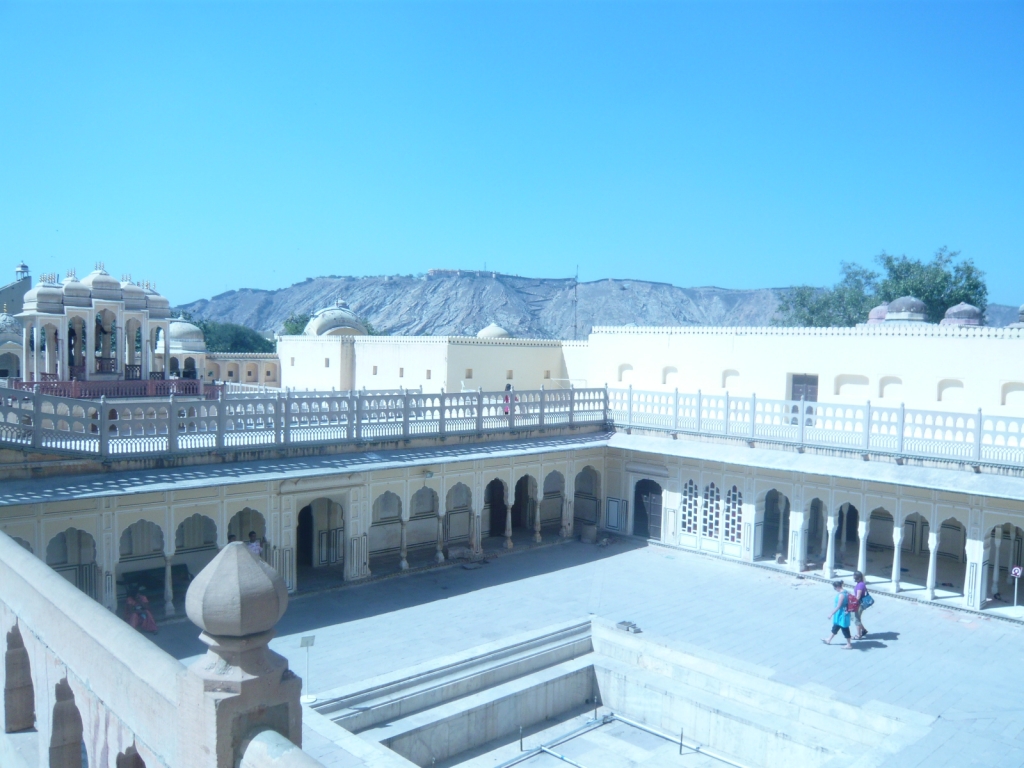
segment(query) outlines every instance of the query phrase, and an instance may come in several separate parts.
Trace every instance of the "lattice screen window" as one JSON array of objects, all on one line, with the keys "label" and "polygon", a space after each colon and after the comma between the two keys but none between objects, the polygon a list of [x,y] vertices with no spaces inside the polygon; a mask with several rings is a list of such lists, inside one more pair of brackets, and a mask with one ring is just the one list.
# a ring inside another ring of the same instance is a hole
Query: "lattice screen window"
[{"label": "lattice screen window", "polygon": [[721,513],[721,495],[720,490],[713,482],[705,488],[702,522],[702,536],[709,538],[718,538],[719,534]]},{"label": "lattice screen window", "polygon": [[742,494],[735,485],[725,494],[724,521],[724,540],[728,542],[739,543],[741,539],[742,507]]},{"label": "lattice screen window", "polygon": [[697,486],[693,480],[689,480],[683,489],[680,520],[681,518],[682,533],[687,534],[696,534],[698,529],[698,519],[700,503],[700,495]]}]

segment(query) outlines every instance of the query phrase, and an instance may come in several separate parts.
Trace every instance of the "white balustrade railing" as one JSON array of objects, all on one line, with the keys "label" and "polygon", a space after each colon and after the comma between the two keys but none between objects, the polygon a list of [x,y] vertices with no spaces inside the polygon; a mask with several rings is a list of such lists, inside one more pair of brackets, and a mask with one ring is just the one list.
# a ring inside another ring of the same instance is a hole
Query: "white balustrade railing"
[{"label": "white balustrade railing", "polygon": [[970,414],[873,405],[870,401],[858,404],[778,400],[729,395],[636,390],[629,388],[608,390],[609,413],[616,426],[727,437],[804,446],[828,447],[866,453],[892,454],[898,456],[959,460],[976,464],[1024,465],[1024,418],[986,415],[980,410]]},{"label": "white balustrade railing", "polygon": [[605,424],[609,421],[605,388],[496,392],[423,393],[418,391],[232,393],[215,400],[175,398],[119,401],[73,399],[18,389],[0,388],[0,445],[27,450],[55,451],[106,458],[344,442],[362,443],[529,430],[572,425]]}]

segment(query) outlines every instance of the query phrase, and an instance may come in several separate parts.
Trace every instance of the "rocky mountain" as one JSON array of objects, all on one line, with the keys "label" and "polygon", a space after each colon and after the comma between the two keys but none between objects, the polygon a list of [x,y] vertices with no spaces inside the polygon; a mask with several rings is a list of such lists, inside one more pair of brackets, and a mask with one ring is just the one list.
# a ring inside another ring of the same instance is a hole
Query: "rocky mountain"
[{"label": "rocky mountain", "polygon": [[197,318],[243,324],[265,333],[278,332],[289,315],[309,313],[343,298],[357,315],[368,320],[377,329],[400,335],[472,335],[494,321],[517,337],[573,339],[574,335],[584,339],[594,325],[768,325],[778,305],[776,289],[734,290],[715,288],[682,288],[665,283],[611,279],[575,284],[572,279],[538,279],[478,271],[434,270],[422,276],[318,277],[278,290],[241,289],[180,306]]},{"label": "rocky mountain", "polygon": [[[422,276],[316,277],[280,290],[240,289],[180,306],[197,318],[245,325],[267,334],[279,332],[285,319],[293,314],[310,313],[341,298],[347,301],[351,309],[378,329],[397,335],[472,335],[493,321],[520,338],[585,338],[594,325],[698,325],[761,326],[771,324],[782,289],[732,290],[712,287],[686,288],[648,281],[609,279],[575,284],[572,279],[536,279],[484,271],[434,270]],[[993,304],[988,312],[990,324],[1003,325],[1017,320],[1017,309]]]}]

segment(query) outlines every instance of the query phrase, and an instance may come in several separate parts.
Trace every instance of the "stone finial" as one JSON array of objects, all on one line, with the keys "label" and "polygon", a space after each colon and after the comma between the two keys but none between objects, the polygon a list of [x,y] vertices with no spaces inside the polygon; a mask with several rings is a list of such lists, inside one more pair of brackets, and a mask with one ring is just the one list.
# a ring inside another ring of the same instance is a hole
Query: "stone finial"
[{"label": "stone finial", "polygon": [[287,607],[288,597],[284,581],[276,571],[254,555],[239,541],[227,545],[197,576],[189,586],[186,597],[186,612],[190,620],[210,635],[218,637],[242,637],[270,631],[283,615]]}]

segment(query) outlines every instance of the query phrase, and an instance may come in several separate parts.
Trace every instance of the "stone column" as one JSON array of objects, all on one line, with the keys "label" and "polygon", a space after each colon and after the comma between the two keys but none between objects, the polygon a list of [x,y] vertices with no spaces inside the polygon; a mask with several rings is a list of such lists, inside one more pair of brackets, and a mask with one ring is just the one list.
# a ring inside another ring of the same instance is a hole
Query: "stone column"
[{"label": "stone column", "polygon": [[23,332],[22,357],[20,363],[20,375],[23,381],[29,381],[28,377],[29,361],[32,354],[31,341],[34,323],[31,319],[26,319]]},{"label": "stone column", "polygon": [[831,515],[827,517],[826,524],[828,535],[825,561],[823,565],[823,576],[827,579],[832,579],[835,574],[835,554],[837,515]]},{"label": "stone column", "polygon": [[902,524],[894,524],[893,532],[894,550],[892,569],[892,591],[897,594],[900,590],[901,564],[901,554],[902,550],[901,546],[904,530]]},{"label": "stone column", "polygon": [[441,563],[445,562],[445,558],[443,550],[444,544],[444,512],[439,512],[437,519],[437,538],[435,560],[437,563]]},{"label": "stone column", "polygon": [[537,544],[542,542],[541,527],[541,511],[539,502],[531,500],[530,505],[533,509],[534,525],[534,540]]},{"label": "stone column", "polygon": [[165,616],[175,616],[175,609],[173,603],[174,595],[173,590],[172,569],[171,558],[165,555],[165,574],[164,597],[164,604]]},{"label": "stone column", "polygon": [[512,540],[512,521],[511,504],[507,503],[509,499],[505,498],[506,513],[505,544],[505,548],[510,550],[514,547]]},{"label": "stone column", "polygon": [[1007,542],[1008,551],[1007,552],[1007,566],[1005,583],[1008,587],[1012,585],[1013,580],[1010,574],[1013,566],[1018,565],[1014,561],[1014,555],[1015,551],[1014,542],[1015,527],[1011,525]]},{"label": "stone column", "polygon": [[776,496],[776,503],[778,514],[778,526],[777,545],[776,552],[784,556],[789,553],[785,552],[786,541],[784,537],[785,529],[784,513],[782,505],[779,502],[780,496]]},{"label": "stone column", "polygon": [[849,513],[850,509],[848,505],[846,510],[841,512],[840,549],[840,553],[845,563],[845,557],[847,550],[847,536]]},{"label": "stone column", "polygon": [[407,521],[404,517],[400,517],[400,569],[405,570],[409,568],[409,564],[407,558]]},{"label": "stone column", "polygon": [[8,635],[9,639],[5,656],[5,668],[7,672],[4,687],[4,709],[7,732],[13,733],[32,729],[35,725],[34,706],[34,695],[29,656],[19,629],[15,626]]},{"label": "stone column", "polygon": [[857,570],[864,574],[866,573],[866,557],[869,532],[869,516],[865,519],[862,515],[858,521],[858,530],[859,544],[857,566]]},{"label": "stone column", "polygon": [[807,534],[807,517],[804,512],[798,512],[791,509],[790,516],[790,545],[787,554],[787,563],[788,569],[798,573],[803,571],[807,562],[806,550]]},{"label": "stone column", "polygon": [[[191,665],[180,683],[177,764],[194,768],[226,768],[239,765],[248,740],[265,731],[275,731],[299,747],[302,742],[302,717],[299,699],[302,680],[289,670],[287,660],[268,648],[276,624],[289,604],[286,586],[280,575],[264,562],[250,553],[240,541],[228,544],[190,584],[186,599],[186,611],[190,620],[203,630],[200,638],[208,647],[206,654]],[[319,687],[314,680],[307,690]]]},{"label": "stone column", "polygon": [[1000,553],[1002,541],[1002,527],[998,527],[994,529],[992,539],[992,572],[989,584],[989,597],[993,598],[999,594],[999,569]]},{"label": "stone column", "polygon": [[33,341],[34,345],[33,354],[33,380],[38,383],[41,379],[40,372],[41,374],[40,361],[41,353],[40,346],[41,348],[40,328],[37,322],[33,327]]},{"label": "stone column", "polygon": [[96,366],[95,358],[96,330],[95,313],[91,311],[89,317],[83,321],[83,339],[85,355],[85,373],[84,377],[86,381],[94,377]]},{"label": "stone column", "polygon": [[937,578],[937,558],[940,544],[941,532],[941,523],[937,529],[929,528],[928,538],[929,554],[929,558],[927,578],[926,582],[927,596],[929,600],[935,600],[935,587]]},{"label": "stone column", "polygon": [[829,530],[827,522],[828,520],[828,516],[824,504],[823,504],[820,510],[821,520],[821,538],[820,542],[819,555],[823,558],[825,557],[828,547],[828,536]]}]

